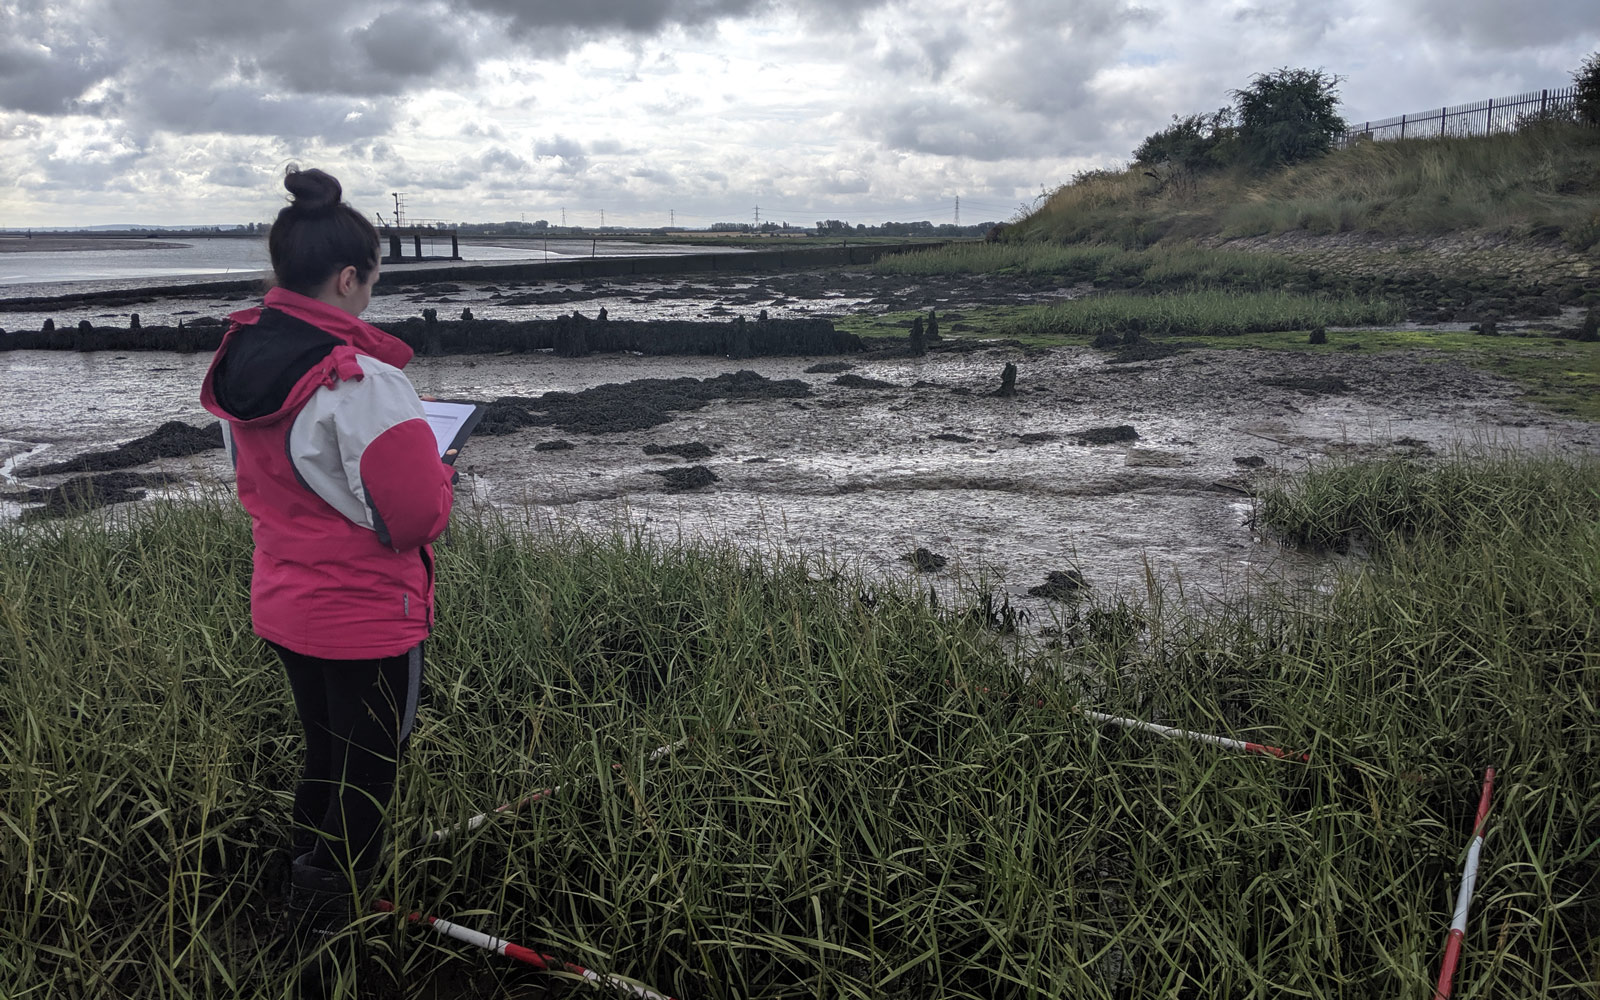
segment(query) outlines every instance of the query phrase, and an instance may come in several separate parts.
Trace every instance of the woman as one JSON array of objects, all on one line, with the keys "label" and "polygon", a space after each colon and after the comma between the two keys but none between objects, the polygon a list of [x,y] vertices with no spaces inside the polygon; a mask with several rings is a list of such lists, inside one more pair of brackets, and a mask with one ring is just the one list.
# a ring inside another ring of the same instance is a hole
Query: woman
[{"label": "woman", "polygon": [[[417,394],[401,370],[413,354],[402,341],[360,320],[379,275],[379,237],[372,224],[342,200],[339,182],[323,171],[290,169],[283,182],[294,200],[279,212],[268,237],[276,284],[259,308],[236,313],[202,386],[202,403],[221,419],[240,499],[251,517],[254,547],[251,601],[253,630],[273,646],[287,674],[307,744],[303,774],[294,792],[295,849],[289,906],[298,945],[307,954],[349,924],[354,899],[368,880],[382,847],[383,819],[415,713],[422,666],[422,646],[433,622],[433,561],[429,543],[446,528],[452,504],[453,469],[442,462]],[[322,950],[307,975],[319,984],[330,960]]]}]

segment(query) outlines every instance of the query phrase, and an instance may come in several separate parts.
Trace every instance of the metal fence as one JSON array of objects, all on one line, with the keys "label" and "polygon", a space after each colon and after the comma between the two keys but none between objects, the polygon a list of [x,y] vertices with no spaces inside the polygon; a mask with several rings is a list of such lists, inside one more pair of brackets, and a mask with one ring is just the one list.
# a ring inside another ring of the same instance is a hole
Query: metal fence
[{"label": "metal fence", "polygon": [[1341,146],[1355,141],[1415,138],[1480,136],[1500,132],[1514,132],[1531,120],[1560,116],[1576,120],[1578,87],[1574,85],[1479,101],[1362,123],[1346,122],[1353,127],[1343,135]]}]

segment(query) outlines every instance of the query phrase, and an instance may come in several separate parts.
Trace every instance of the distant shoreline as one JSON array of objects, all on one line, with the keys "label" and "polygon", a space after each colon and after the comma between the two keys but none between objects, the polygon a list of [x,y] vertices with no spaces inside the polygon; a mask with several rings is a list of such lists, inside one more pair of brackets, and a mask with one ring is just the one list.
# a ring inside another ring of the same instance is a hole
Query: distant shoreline
[{"label": "distant shoreline", "polygon": [[144,238],[41,235],[27,236],[8,236],[0,237],[0,253],[39,252],[65,252],[123,250],[171,249],[185,248],[189,244]]}]

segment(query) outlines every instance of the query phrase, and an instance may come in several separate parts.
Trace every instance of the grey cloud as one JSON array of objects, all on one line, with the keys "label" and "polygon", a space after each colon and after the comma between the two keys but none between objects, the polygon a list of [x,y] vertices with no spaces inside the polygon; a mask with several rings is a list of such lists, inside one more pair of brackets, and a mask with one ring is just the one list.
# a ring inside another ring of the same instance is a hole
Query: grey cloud
[{"label": "grey cloud", "polygon": [[353,34],[357,44],[365,52],[373,67],[392,77],[429,76],[444,68],[464,65],[468,60],[461,40],[441,23],[442,18],[422,14],[413,10],[398,10],[384,13]]},{"label": "grey cloud", "polygon": [[510,150],[496,145],[473,159],[478,170],[484,172],[498,171],[524,173],[531,169],[530,163]]},{"label": "grey cloud", "polygon": [[1398,0],[1397,8],[1410,14],[1433,37],[1460,38],[1479,48],[1502,51],[1561,44],[1577,37],[1600,38],[1600,7],[1591,0],[1524,0],[1515,4],[1498,0]]},{"label": "grey cloud", "polygon": [[[907,99],[891,99],[866,107],[854,117],[855,132],[864,138],[896,150],[942,156],[957,156],[991,162],[1029,155],[1062,155],[1068,144],[1059,121],[1034,113],[1005,107],[954,103],[941,94],[929,94]],[[1074,121],[1072,142],[1083,142],[1099,130],[1098,124],[1086,125]]]},{"label": "grey cloud", "polygon": [[203,176],[203,181],[223,186],[253,189],[264,188],[273,182],[274,178],[269,172],[260,168],[237,163],[216,166],[210,169]]},{"label": "grey cloud", "polygon": [[46,179],[31,186],[39,190],[98,191],[111,190],[128,190],[128,175],[147,154],[144,147],[119,138],[99,140],[67,147],[57,144],[36,157],[34,165]]},{"label": "grey cloud", "polygon": [[218,85],[208,91],[180,78],[162,77],[142,79],[136,91],[141,95],[135,108],[131,103],[126,110],[131,118],[155,127],[179,133],[216,132],[239,135],[270,135],[284,137],[325,137],[352,140],[387,133],[394,119],[390,108],[367,101],[305,95],[280,96],[262,93],[259,88],[236,85]]},{"label": "grey cloud", "polygon": [[0,43],[0,107],[40,114],[60,114],[72,111],[85,91],[110,77],[120,68],[120,64],[92,48],[81,45],[46,47],[14,39]]},{"label": "grey cloud", "polygon": [[555,134],[537,139],[534,144],[534,155],[541,159],[558,159],[562,161],[564,172],[578,172],[586,167],[589,159],[588,154],[582,143],[559,134]]},{"label": "grey cloud", "polygon": [[458,135],[464,138],[484,138],[496,140],[503,140],[505,136],[504,130],[494,122],[469,121],[463,124],[458,131]]},{"label": "grey cloud", "polygon": [[670,173],[659,169],[641,167],[633,169],[628,172],[628,177],[651,182],[664,187],[671,187],[677,183],[677,179]]},{"label": "grey cloud", "polygon": [[[318,0],[76,0],[0,10],[0,52],[0,107],[51,115],[79,112],[122,116],[182,132],[252,128],[287,136],[329,133],[328,106],[324,101],[274,103],[264,95],[253,109],[234,89],[246,83],[262,94],[376,97],[400,95],[427,83],[465,84],[479,58],[504,53],[513,35],[528,56],[555,56],[581,41],[610,34],[646,36],[672,26],[700,27],[786,5],[805,12],[838,14],[853,5],[840,0],[452,0],[407,6],[394,0],[357,0],[341,6]],[[74,103],[97,85],[119,98],[95,108]],[[113,48],[120,53],[139,53],[137,64],[107,58],[102,50]],[[173,67],[187,82],[181,89],[160,84]],[[45,51],[35,43],[65,42]],[[868,7],[883,0],[863,0],[854,7]]]},{"label": "grey cloud", "polygon": [[939,38],[929,39],[919,38],[914,42],[893,47],[878,63],[881,67],[892,72],[918,76],[934,82],[941,80],[948,71],[952,60],[959,51],[967,47],[968,40],[963,33],[948,29]]},{"label": "grey cloud", "polygon": [[938,155],[963,156],[981,160],[1001,159],[1010,156],[1020,138],[991,111],[948,104],[939,99],[930,99],[922,103],[900,102],[878,107],[860,121],[860,131],[863,136],[877,139],[892,149]]},{"label": "grey cloud", "polygon": [[868,192],[871,188],[871,183],[867,178],[859,174],[840,172],[824,178],[817,186],[822,193],[829,194],[859,194]]},{"label": "grey cloud", "polygon": [[621,31],[638,34],[654,33],[669,24],[692,26],[728,17],[747,14],[762,5],[762,0],[589,0],[580,4],[568,0],[456,0],[457,7],[503,18],[518,33],[534,33],[552,29],[585,32]]},{"label": "grey cloud", "polygon": [[[472,61],[467,52],[469,40],[463,36],[469,29],[435,13],[410,10],[385,12],[369,22],[343,32],[331,31],[301,34],[278,33],[277,40],[256,63],[270,78],[299,93],[383,96],[402,93],[415,83],[431,81],[448,69],[470,70]],[[249,59],[241,62],[246,71],[253,68]]]}]

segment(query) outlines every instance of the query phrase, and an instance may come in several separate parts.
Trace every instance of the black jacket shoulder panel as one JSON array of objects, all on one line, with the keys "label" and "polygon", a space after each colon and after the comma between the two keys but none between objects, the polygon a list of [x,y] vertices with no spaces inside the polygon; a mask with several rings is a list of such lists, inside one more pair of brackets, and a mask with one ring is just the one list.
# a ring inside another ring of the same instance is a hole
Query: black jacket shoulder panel
[{"label": "black jacket shoulder panel", "polygon": [[248,420],[270,415],[282,407],[292,389],[307,372],[318,364],[343,341],[314,325],[271,308],[263,308],[257,323],[239,328],[231,339],[227,351],[219,361],[213,380],[213,388],[218,404],[237,419]]}]

